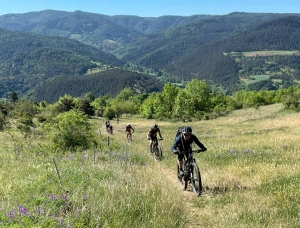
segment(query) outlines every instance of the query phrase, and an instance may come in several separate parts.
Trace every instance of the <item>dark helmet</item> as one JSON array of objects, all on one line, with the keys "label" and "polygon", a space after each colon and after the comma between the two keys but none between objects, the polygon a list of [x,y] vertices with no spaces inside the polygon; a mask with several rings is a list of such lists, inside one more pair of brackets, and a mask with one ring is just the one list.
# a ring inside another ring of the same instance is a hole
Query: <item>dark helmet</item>
[{"label": "dark helmet", "polygon": [[155,122],[153,126],[155,128],[157,128],[158,126]]},{"label": "dark helmet", "polygon": [[191,134],[192,132],[192,128],[188,126],[187,126],[183,128],[182,131],[183,134]]}]

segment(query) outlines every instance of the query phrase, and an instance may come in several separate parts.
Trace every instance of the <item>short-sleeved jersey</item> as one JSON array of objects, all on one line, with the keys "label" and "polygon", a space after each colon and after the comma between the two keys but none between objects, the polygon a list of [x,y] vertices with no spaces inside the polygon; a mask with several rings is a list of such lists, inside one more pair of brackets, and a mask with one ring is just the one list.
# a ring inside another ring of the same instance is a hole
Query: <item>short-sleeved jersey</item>
[{"label": "short-sleeved jersey", "polygon": [[151,128],[148,132],[149,136],[157,136],[157,133],[161,131],[160,130],[159,128]]},{"label": "short-sleeved jersey", "polygon": [[125,131],[128,132],[133,132],[135,130],[131,127],[133,126],[126,126]]}]

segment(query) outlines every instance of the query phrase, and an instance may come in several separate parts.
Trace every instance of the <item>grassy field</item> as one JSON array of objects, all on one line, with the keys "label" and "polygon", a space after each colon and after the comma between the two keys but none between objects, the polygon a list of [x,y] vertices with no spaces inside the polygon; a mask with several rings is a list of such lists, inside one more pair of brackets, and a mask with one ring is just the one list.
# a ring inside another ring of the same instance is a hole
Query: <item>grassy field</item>
[{"label": "grassy field", "polygon": [[[287,113],[283,111],[281,104],[235,111],[228,116],[214,120],[184,123],[193,127],[194,132],[208,149],[205,153],[195,154],[201,172],[205,190],[201,197],[196,197],[190,189],[182,191],[177,183],[176,176],[176,158],[170,151],[176,130],[182,123],[163,121],[157,121],[164,138],[160,143],[165,157],[159,163],[148,153],[147,131],[155,121],[142,119],[138,117],[122,117],[119,124],[112,122],[115,128],[114,134],[108,137],[104,130],[104,119],[91,119],[94,129],[99,136],[101,147],[90,151],[50,154],[45,151],[39,151],[39,143],[46,139],[38,138],[30,141],[18,140],[18,136],[0,132],[0,176],[2,184],[0,188],[0,227],[300,227],[300,199],[299,138],[300,130],[299,113]],[[124,131],[125,126],[129,121],[135,129],[132,144],[127,143]],[[56,165],[59,171],[57,176]]]}]

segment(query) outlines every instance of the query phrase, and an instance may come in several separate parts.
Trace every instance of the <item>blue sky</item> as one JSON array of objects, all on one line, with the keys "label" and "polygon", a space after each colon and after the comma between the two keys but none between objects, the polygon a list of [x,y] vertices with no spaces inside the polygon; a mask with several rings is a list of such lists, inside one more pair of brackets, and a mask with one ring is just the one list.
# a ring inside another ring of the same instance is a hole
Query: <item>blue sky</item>
[{"label": "blue sky", "polygon": [[35,11],[39,11],[48,9],[72,12],[77,10],[108,15],[135,15],[145,17],[156,17],[166,15],[173,15],[188,16],[198,14],[222,15],[234,12],[274,13],[300,13],[300,0],[0,0],[1,5],[0,10],[0,15],[15,13],[23,13]]}]

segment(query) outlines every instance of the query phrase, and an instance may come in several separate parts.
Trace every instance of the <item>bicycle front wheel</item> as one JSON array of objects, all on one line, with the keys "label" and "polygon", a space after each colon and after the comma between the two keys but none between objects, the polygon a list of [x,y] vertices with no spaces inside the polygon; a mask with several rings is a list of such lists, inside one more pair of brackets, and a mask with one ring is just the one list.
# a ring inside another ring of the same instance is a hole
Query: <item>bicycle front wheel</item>
[{"label": "bicycle front wheel", "polygon": [[161,161],[162,157],[162,150],[160,146],[158,146],[155,148],[155,152],[154,150],[155,154],[156,160]]},{"label": "bicycle front wheel", "polygon": [[200,172],[198,165],[194,162],[191,165],[190,178],[194,194],[197,196],[199,196],[202,192],[202,182]]}]

